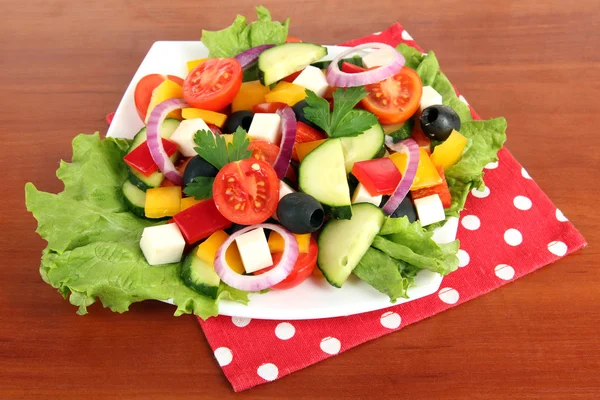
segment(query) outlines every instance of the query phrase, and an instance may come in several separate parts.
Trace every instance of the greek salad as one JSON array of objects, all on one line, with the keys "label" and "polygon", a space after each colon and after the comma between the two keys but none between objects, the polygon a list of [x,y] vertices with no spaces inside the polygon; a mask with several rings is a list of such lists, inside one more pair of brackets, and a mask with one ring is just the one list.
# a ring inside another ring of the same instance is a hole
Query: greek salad
[{"label": "greek salad", "polygon": [[425,53],[403,44],[396,48],[378,42],[351,47],[326,62],[327,48],[288,35],[289,19],[282,23],[273,20],[265,7],[257,7],[258,20],[251,23],[239,15],[230,27],[215,32],[203,31],[201,40],[210,52],[206,59],[188,60],[186,76],[154,74],[144,76],[135,87],[134,105],[144,126],[130,141],[82,134],[73,141],[73,163],[62,163],[56,175],[65,183],[65,190],[57,195],[41,192],[28,182],[26,189],[26,205],[38,221],[38,232],[48,241],[40,271],[45,281],[56,288],[83,312],[97,299],[115,311],[125,312],[131,303],[147,299],[169,300],[178,306],[176,314],[194,313],[204,318],[217,314],[220,298],[248,303],[248,294],[296,287],[310,277],[340,288],[352,274],[395,301],[404,297],[422,268],[444,275],[458,268],[459,241],[435,243],[432,230],[463,209],[469,190],[483,187],[483,166],[494,161],[505,140],[505,119],[473,120],[468,105],[459,99],[432,51]]}]

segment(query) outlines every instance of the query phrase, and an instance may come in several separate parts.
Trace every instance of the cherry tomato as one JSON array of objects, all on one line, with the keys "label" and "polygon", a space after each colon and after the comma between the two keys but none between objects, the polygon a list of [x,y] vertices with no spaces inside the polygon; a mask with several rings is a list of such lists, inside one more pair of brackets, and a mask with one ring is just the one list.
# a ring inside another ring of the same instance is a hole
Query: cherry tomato
[{"label": "cherry tomato", "polygon": [[[308,253],[300,253],[292,271],[288,277],[278,284],[271,287],[271,289],[282,290],[289,289],[297,286],[308,278],[313,272],[315,270],[318,253],[318,246],[315,239],[311,237]],[[283,253],[274,253],[272,255],[274,266],[263,269],[254,273],[255,275],[259,275],[272,269],[280,262]]]},{"label": "cherry tomato", "polygon": [[422,83],[418,74],[413,70],[407,67],[403,67],[397,74],[380,82],[365,86],[369,93],[361,102],[365,109],[375,114],[381,123],[386,124],[393,124],[403,122],[407,120],[415,113],[418,108],[422,94]]},{"label": "cherry tomato", "polygon": [[423,148],[431,156],[431,142],[429,138],[425,135],[420,126],[418,118],[415,123],[411,132],[411,136],[415,141],[419,147]]},{"label": "cherry tomato", "polygon": [[195,68],[188,75],[183,84],[183,96],[187,103],[194,107],[206,110],[217,111],[221,110],[231,103],[237,94],[241,86],[242,80],[242,69],[240,63],[236,60],[232,58],[215,58],[206,61]]},{"label": "cherry tomato", "polygon": [[325,139],[328,137],[325,134],[300,121],[297,121],[297,125],[296,136],[295,142],[292,154],[292,159],[299,161],[298,155],[296,149],[296,144]]},{"label": "cherry tomato", "polygon": [[348,62],[344,61],[343,63],[342,61],[342,66],[341,70],[346,73],[357,73],[366,71],[366,69]]},{"label": "cherry tomato", "polygon": [[294,36],[287,36],[286,41],[286,43],[290,43],[301,42],[303,41],[299,38]]},{"label": "cherry tomato", "polygon": [[252,109],[253,113],[274,113],[280,109],[284,108],[287,104],[280,102],[265,102],[267,103],[262,103],[254,105]]},{"label": "cherry tomato", "polygon": [[217,208],[223,216],[232,222],[243,225],[249,225],[261,223],[267,220],[276,210],[279,198],[279,180],[272,166],[265,161],[254,158],[250,158],[227,164],[218,172],[213,185],[213,197]]},{"label": "cherry tomato", "polygon": [[153,90],[163,82],[168,79],[180,85],[183,85],[184,80],[174,75],[151,74],[143,77],[136,86],[134,94],[134,102],[139,116],[142,121],[145,121],[147,112],[151,99]]},{"label": "cherry tomato", "polygon": [[[265,161],[271,165],[273,165],[280,151],[280,147],[267,141],[259,140],[252,140],[247,148],[252,151],[251,157],[256,159]],[[287,170],[285,175],[292,183],[296,184],[297,180],[296,174],[293,168],[290,166]]]}]

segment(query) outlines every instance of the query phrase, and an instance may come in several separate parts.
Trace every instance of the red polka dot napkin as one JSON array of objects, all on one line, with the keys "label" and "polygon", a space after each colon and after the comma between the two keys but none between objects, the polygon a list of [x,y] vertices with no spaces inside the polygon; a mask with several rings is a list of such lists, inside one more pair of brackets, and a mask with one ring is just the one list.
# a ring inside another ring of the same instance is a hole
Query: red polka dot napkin
[{"label": "red polka dot napkin", "polygon": [[[485,176],[486,188],[482,191],[473,190],[461,215],[458,236],[461,242],[459,254],[460,268],[445,278],[437,294],[386,309],[352,316],[318,320],[284,321],[261,320],[222,316],[203,321],[199,320],[216,358],[236,392],[276,379],[373,339],[389,333],[477,297],[531,272],[585,246],[585,240],[535,183],[524,168],[516,161],[505,148],[499,152],[499,162],[486,165]],[[377,41],[393,45],[404,43],[419,48],[400,24],[395,24],[383,32],[342,44],[352,46],[362,43]]]}]

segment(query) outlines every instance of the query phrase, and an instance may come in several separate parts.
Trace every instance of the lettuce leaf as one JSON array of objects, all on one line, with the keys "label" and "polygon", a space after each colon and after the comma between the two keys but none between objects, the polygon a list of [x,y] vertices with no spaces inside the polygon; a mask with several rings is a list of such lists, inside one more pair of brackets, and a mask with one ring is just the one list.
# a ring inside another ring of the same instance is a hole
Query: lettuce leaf
[{"label": "lettuce leaf", "polygon": [[209,57],[214,58],[224,58],[233,57],[242,52],[256,46],[267,44],[280,44],[284,43],[287,37],[290,19],[286,19],[283,23],[272,21],[270,13],[264,6],[257,6],[256,9],[258,20],[248,24],[245,17],[238,15],[232,25],[219,31],[209,31],[203,30],[201,41],[209,49]]},{"label": "lettuce leaf", "polygon": [[399,298],[408,298],[407,291],[413,282],[413,278],[403,276],[402,271],[407,267],[403,263],[374,248],[369,248],[353,271],[357,277],[379,291],[389,296],[392,303]]},{"label": "lettuce leaf", "polygon": [[[150,266],[146,261],[139,247],[139,241],[143,228],[160,223],[139,218],[128,212],[122,197],[121,186],[127,177],[127,166],[121,161],[130,143],[125,140],[108,138],[102,141],[97,133],[93,135],[79,135],[73,141],[73,152],[72,163],[62,162],[56,174],[63,181],[65,188],[60,194],[53,194],[40,191],[31,183],[25,185],[26,206],[38,221],[37,231],[47,242],[47,248],[43,251],[40,273],[44,281],[55,288],[74,305],[79,307],[78,314],[86,314],[88,306],[99,299],[105,307],[117,312],[127,311],[131,303],[149,299],[170,300],[177,306],[175,314],[193,313],[205,319],[218,314],[217,302],[198,294],[184,285],[180,278],[180,262],[161,266]],[[218,297],[248,302],[247,293],[223,286]]]},{"label": "lettuce leaf", "polygon": [[419,65],[422,61],[424,56],[419,50],[413,47],[409,46],[403,43],[396,47],[396,50],[400,52],[405,58],[405,66],[415,70]]}]

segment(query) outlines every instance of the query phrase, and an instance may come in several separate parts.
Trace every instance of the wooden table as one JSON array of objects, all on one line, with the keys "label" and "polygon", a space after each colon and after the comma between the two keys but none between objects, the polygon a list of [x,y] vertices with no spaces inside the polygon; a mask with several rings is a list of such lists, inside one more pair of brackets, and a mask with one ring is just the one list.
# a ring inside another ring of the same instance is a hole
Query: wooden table
[{"label": "wooden table", "polygon": [[10,4],[3,0],[0,30],[1,140],[0,163],[3,174],[0,253],[0,398],[138,398],[142,399],[255,398],[397,398],[600,399],[600,319],[599,214],[600,116],[600,17],[598,0],[567,1],[547,0],[469,2],[428,0],[412,1],[264,1],[277,19],[292,16],[292,34],[318,43],[337,43],[385,28],[400,20],[423,47],[435,49],[445,72],[484,118],[503,115],[509,120],[508,146],[546,192],[588,239],[589,247],[516,282],[459,307],[271,383],[235,395],[220,370],[194,317],[172,317],[173,307],[155,302],[134,305],[126,315],[114,314],[95,304],[85,318],[39,278],[38,267],[43,241],[34,233],[35,221],[24,208],[23,184],[32,180],[40,189],[57,192],[63,188],[54,175],[59,159],[70,160],[72,139],[78,132],[106,131],[105,115],[115,109],[133,73],[154,40],[199,40],[202,28],[214,30],[230,24],[237,12],[251,17],[253,2],[244,0],[231,5],[205,1],[102,1],[32,0]]}]

